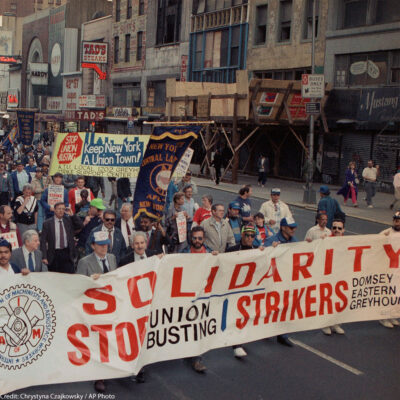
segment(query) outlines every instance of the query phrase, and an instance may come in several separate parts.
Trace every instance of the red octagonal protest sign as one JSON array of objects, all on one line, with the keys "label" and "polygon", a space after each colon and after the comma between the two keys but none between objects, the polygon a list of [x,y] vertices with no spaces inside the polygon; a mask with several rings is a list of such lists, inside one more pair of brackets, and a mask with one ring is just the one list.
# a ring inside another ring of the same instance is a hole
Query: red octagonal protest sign
[{"label": "red octagonal protest sign", "polygon": [[59,150],[57,154],[57,157],[59,164],[70,164],[74,160],[80,155],[82,150],[83,142],[78,133],[77,132],[73,133],[69,133],[62,141],[60,145]]}]

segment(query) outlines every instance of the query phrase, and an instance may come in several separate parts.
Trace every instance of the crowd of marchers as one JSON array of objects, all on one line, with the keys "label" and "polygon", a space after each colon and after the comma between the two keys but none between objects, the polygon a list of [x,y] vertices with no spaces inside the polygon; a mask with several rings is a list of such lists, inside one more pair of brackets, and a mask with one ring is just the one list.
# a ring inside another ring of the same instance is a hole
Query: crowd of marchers
[{"label": "crowd of marchers", "polygon": [[[49,151],[40,141],[35,146],[22,149],[16,144],[0,161],[0,233],[0,275],[4,277],[19,273],[25,274],[47,271],[58,273],[81,274],[97,279],[102,274],[155,255],[161,257],[165,254],[176,253],[221,253],[258,248],[261,252],[267,247],[296,242],[296,224],[289,206],[280,199],[281,191],[278,187],[271,190],[270,198],[262,204],[260,210],[252,210],[252,186],[245,186],[226,204],[214,203],[211,195],[202,195],[200,205],[196,203],[197,188],[189,171],[182,179],[171,181],[168,188],[163,219],[153,219],[144,213],[134,220],[132,195],[128,178],[108,178],[113,189],[109,204],[105,205],[104,178],[55,174],[50,178],[48,171],[50,160]],[[328,186],[321,186],[318,210],[315,221],[301,240],[311,241],[331,236],[341,236],[345,234],[345,215],[336,200],[331,197]],[[400,211],[393,215],[393,225],[381,234],[400,238]],[[49,185],[58,185],[64,198],[54,204],[49,205]],[[196,372],[204,372],[206,368],[201,357],[193,357],[188,360]],[[322,329],[325,335],[346,333],[339,324]],[[232,347],[234,356],[240,359],[247,356],[245,348],[240,345]],[[278,335],[277,342],[286,346],[293,346],[288,335]],[[388,329],[400,324],[395,318],[379,321]],[[95,389],[99,392],[106,391],[106,384],[103,380],[95,382]],[[177,220],[186,219],[186,229],[183,235]],[[134,379],[139,382],[144,382],[144,374],[142,370]]]}]

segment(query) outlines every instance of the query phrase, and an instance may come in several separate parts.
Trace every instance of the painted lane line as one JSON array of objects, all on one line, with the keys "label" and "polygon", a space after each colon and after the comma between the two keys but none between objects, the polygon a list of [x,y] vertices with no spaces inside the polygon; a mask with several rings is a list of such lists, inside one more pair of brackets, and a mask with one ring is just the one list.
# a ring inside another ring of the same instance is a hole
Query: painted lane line
[{"label": "painted lane line", "polygon": [[316,355],[342,368],[354,374],[359,376],[364,374],[363,372],[344,363],[308,345],[300,341],[290,338],[291,342],[292,342],[296,345],[306,350],[311,352]]}]

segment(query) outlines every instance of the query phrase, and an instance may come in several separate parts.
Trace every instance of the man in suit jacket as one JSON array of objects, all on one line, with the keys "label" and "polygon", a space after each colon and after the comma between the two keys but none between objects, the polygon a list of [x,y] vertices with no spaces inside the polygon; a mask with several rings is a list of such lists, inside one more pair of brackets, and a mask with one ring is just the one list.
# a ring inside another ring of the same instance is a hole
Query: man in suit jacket
[{"label": "man in suit jacket", "polygon": [[140,230],[146,234],[147,249],[153,251],[157,254],[163,253],[163,249],[162,246],[164,245],[168,247],[170,243],[169,239],[164,228],[162,227],[161,222],[154,222],[147,214],[143,213],[140,216]]},{"label": "man in suit jacket", "polygon": [[116,218],[116,214],[114,210],[108,209],[103,212],[103,224],[100,225],[94,228],[89,235],[85,248],[86,248],[86,256],[93,252],[91,245],[93,240],[93,236],[95,232],[103,231],[107,233],[110,240],[110,244],[108,246],[108,252],[114,254],[117,260],[117,263],[119,263],[120,259],[125,256],[127,248],[126,247],[125,240],[122,234],[121,230],[115,227]]},{"label": "man in suit jacket", "polygon": [[98,231],[93,233],[91,246],[93,251],[92,253],[82,258],[78,263],[77,269],[77,273],[82,275],[91,276],[96,280],[100,274],[109,272],[114,270],[117,268],[116,257],[112,254],[108,253],[108,246],[110,243],[107,232],[102,231]]},{"label": "man in suit jacket", "polygon": [[23,275],[27,275],[30,271],[27,269],[21,269],[16,265],[11,263],[10,260],[12,252],[12,248],[11,243],[4,239],[0,237],[0,279],[3,281],[7,277],[11,277],[15,274],[20,273]]},{"label": "man in suit jacket", "polygon": [[48,266],[48,270],[52,272],[74,273],[75,269],[76,249],[74,240],[74,236],[83,226],[81,219],[77,215],[73,215],[71,208],[66,208],[64,202],[59,202],[54,205],[54,216],[44,221],[41,239],[41,249],[43,257],[43,262]]},{"label": "man in suit jacket", "polygon": [[[96,231],[91,237],[91,247],[93,251],[92,253],[79,260],[76,273],[91,277],[95,280],[99,278],[101,274],[115,270],[117,268],[116,257],[112,254],[108,253],[108,247],[111,241],[108,237],[108,233],[104,231]],[[104,380],[98,380],[94,382],[94,387],[97,392],[104,393],[106,390],[106,384]]]},{"label": "man in suit jacket", "polygon": [[115,226],[120,229],[123,235],[127,249],[130,245],[130,238],[132,234],[135,230],[135,223],[133,219],[133,207],[131,203],[123,203],[120,209],[120,213],[121,217],[117,218]]},{"label": "man in suit jacket", "polygon": [[28,269],[32,272],[47,272],[48,270],[47,266],[42,262],[42,252],[38,249],[40,244],[38,232],[34,230],[26,230],[22,236],[23,246],[14,250],[11,256],[11,263],[17,266],[20,270],[24,269]]},{"label": "man in suit jacket", "polygon": [[24,169],[24,165],[21,161],[17,161],[17,169],[13,172],[11,173],[12,183],[13,181],[14,196],[15,198],[20,195],[22,194],[22,190],[25,184],[27,184],[31,182],[31,175],[27,173]]},{"label": "man in suit jacket", "polygon": [[131,248],[127,255],[121,259],[118,266],[123,266],[130,263],[138,261],[157,254],[154,250],[147,250],[147,242],[146,233],[138,231],[132,234],[131,241]]}]

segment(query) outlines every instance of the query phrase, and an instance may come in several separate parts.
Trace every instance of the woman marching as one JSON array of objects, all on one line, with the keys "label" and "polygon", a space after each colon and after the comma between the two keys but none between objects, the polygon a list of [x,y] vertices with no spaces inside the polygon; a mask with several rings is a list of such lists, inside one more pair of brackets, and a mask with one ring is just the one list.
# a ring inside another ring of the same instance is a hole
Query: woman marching
[{"label": "woman marching", "polygon": [[345,178],[345,182],[341,189],[336,193],[343,195],[344,199],[344,206],[350,196],[354,207],[358,207],[357,199],[358,191],[358,187],[359,181],[356,169],[356,165],[354,161],[351,161],[346,171]]}]

